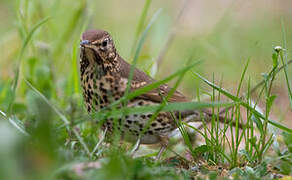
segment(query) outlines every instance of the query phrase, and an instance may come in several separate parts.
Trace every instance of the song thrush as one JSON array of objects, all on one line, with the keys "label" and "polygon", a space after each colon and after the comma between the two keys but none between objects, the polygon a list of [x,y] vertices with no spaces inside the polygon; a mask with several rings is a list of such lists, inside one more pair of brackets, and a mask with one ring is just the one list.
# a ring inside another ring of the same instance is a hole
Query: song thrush
[{"label": "song thrush", "polygon": [[[119,100],[125,93],[128,81],[131,65],[126,62],[117,52],[112,38],[107,31],[99,30],[89,30],[83,33],[80,44],[81,51],[80,56],[80,73],[81,83],[83,90],[83,95],[88,113],[89,112],[96,111],[104,108],[114,101]],[[169,112],[160,112],[153,122],[152,121],[149,127],[144,134],[140,137],[140,142],[143,144],[148,144],[161,143],[162,147],[158,156],[158,158],[167,145],[168,139],[168,135],[177,128],[173,118]],[[125,116],[124,119],[123,128],[119,128],[122,132],[120,133],[128,135],[126,140],[134,141],[138,139],[138,137],[152,115],[151,113],[146,113],[144,114],[136,114]],[[166,96],[172,88],[165,84],[164,84],[157,88],[135,98],[126,104],[129,107],[133,107],[158,104],[163,100],[162,96]],[[145,73],[136,68],[135,67],[130,87],[130,91],[134,91],[155,81]],[[179,116],[183,120],[190,119],[201,120],[202,116],[207,120],[211,118],[211,114],[195,110],[189,111],[176,112],[175,116]],[[189,100],[181,93],[176,90],[168,100],[170,102],[185,102]],[[113,119],[109,119],[104,124],[110,132],[113,128]],[[119,121],[121,126],[122,117]]]}]

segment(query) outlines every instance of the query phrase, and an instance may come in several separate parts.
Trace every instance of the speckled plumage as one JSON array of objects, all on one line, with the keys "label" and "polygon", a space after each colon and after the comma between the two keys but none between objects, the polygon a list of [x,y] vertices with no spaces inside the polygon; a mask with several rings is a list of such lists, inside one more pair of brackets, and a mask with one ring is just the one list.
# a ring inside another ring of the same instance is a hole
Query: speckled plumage
[{"label": "speckled plumage", "polygon": [[[112,38],[106,31],[100,30],[89,30],[83,33],[81,41],[80,66],[80,71],[81,83],[83,90],[83,95],[88,112],[96,111],[106,107],[111,103],[119,99],[124,95],[128,81],[129,74],[131,66],[119,56],[119,55],[116,51]],[[150,125],[146,132],[141,136],[141,143],[148,144],[161,143],[166,144],[165,140],[172,131],[177,128],[173,119],[169,112],[160,112],[156,118]],[[126,116],[122,127],[118,128],[123,130],[123,134],[129,135],[131,140],[136,140],[148,121],[151,117],[152,113],[147,113],[145,114],[135,114]],[[171,88],[164,84],[159,87],[135,98],[128,103],[128,107],[134,107],[147,105],[158,104],[162,102],[162,96],[167,96]],[[134,91],[155,81],[146,74],[135,67],[131,85],[130,91]],[[184,102],[188,101],[186,97],[176,90],[170,99],[169,97],[169,102]],[[191,111],[179,112],[182,119],[186,119],[190,117],[195,118],[200,118],[200,114],[197,110]],[[110,131],[113,126],[113,119],[109,119],[104,124]],[[119,124],[121,124],[122,119],[118,119]]]}]

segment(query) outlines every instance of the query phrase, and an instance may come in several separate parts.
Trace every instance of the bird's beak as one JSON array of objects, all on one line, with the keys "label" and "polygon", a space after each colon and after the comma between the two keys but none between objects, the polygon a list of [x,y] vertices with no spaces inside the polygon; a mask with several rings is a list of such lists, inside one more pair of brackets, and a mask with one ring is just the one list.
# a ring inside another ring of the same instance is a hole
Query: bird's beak
[{"label": "bird's beak", "polygon": [[80,42],[80,46],[88,45],[89,43],[89,41],[87,40],[83,40]]}]

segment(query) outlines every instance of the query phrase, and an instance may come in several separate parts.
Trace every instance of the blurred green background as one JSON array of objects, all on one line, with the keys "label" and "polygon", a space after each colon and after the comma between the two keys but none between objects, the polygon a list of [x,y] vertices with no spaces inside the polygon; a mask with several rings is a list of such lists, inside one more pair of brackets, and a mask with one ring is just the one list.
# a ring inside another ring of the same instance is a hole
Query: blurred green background
[{"label": "blurred green background", "polygon": [[[112,35],[119,53],[128,62],[132,61],[135,48],[135,42],[155,12],[161,10],[148,35],[138,61],[138,67],[158,79],[162,79],[184,66],[191,56],[194,61],[203,60],[201,64],[197,66],[195,70],[212,81],[213,74],[217,83],[222,80],[222,86],[231,92],[235,92],[246,61],[251,58],[247,74],[253,86],[262,79],[261,73],[266,72],[271,68],[273,48],[279,45],[285,47],[289,58],[292,47],[291,41],[292,37],[292,1],[284,0],[234,1],[230,0],[218,1],[190,0],[148,1],[126,0],[122,1],[80,0],[0,0],[0,111],[9,112],[22,122],[27,129],[41,137],[49,135],[55,137],[54,133],[49,134],[51,124],[58,125],[63,124],[59,120],[48,122],[44,120],[39,124],[38,119],[57,119],[51,108],[35,95],[25,82],[24,78],[49,99],[52,104],[57,107],[71,119],[81,114],[85,113],[79,85],[78,65],[79,59],[79,42],[81,33],[86,29],[95,28],[107,30]],[[292,113],[288,106],[289,102],[283,74],[280,72],[273,91],[278,97],[271,117],[282,120],[288,120]],[[210,91],[210,89],[189,73],[178,88],[189,97],[194,99],[198,87],[206,91]],[[22,56],[21,49],[26,38],[35,25],[46,18],[50,18],[34,32]],[[13,98],[12,86],[18,66],[20,70],[20,75],[13,106],[9,109],[9,105]],[[162,63],[155,71],[156,61],[165,45],[168,47]],[[145,22],[139,25],[145,3],[149,3],[149,9],[145,15]],[[42,160],[47,163],[54,155],[49,150]],[[176,34],[171,44],[166,45],[168,37],[172,33]],[[48,142],[53,150],[56,142]],[[14,143],[20,137],[12,136]],[[288,70],[291,78],[292,70],[290,66]],[[287,126],[292,127],[291,123],[286,122]],[[39,126],[38,130],[31,128]],[[247,78],[244,82],[246,87]]]}]

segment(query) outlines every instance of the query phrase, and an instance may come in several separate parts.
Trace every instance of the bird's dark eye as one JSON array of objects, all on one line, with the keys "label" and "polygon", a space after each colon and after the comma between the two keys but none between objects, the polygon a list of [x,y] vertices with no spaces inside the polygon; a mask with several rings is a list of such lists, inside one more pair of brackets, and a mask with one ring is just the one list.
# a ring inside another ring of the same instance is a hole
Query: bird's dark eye
[{"label": "bird's dark eye", "polygon": [[107,46],[108,40],[104,40],[102,43],[102,46],[105,47]]}]

